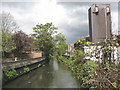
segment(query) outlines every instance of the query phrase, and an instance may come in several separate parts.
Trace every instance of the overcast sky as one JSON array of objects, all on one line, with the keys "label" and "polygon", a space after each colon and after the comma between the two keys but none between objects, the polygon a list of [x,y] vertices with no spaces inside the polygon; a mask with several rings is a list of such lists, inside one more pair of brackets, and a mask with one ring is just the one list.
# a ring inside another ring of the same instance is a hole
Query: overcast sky
[{"label": "overcast sky", "polygon": [[[32,29],[36,24],[40,24],[40,23],[44,24],[48,22],[53,22],[53,23],[57,28],[58,26],[58,31],[65,35],[66,39],[67,39],[67,43],[72,43],[80,39],[80,38],[89,34],[88,14],[88,10],[92,4],[97,3],[93,2],[56,2],[56,0],[41,0],[38,2],[2,2],[2,11],[6,12],[10,12],[14,17],[14,18],[19,26],[21,30],[28,34],[31,34],[33,30]],[[112,24],[112,33],[115,34],[117,33],[118,27],[118,3],[113,2],[109,2],[106,4],[111,4],[111,8]],[[100,2],[104,4],[106,3]]]}]

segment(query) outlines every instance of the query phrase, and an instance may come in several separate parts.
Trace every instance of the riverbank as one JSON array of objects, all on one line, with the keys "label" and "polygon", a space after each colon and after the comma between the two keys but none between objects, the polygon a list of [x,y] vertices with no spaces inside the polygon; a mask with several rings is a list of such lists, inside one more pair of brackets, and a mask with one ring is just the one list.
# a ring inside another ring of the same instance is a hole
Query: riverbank
[{"label": "riverbank", "polygon": [[74,76],[74,78],[76,78],[79,82],[80,80],[80,87],[83,88],[95,88],[94,84],[93,83],[94,78],[93,75],[95,71],[95,69],[98,65],[99,64],[95,61],[88,60],[84,59],[84,53],[82,51],[78,50],[76,50],[76,51],[72,56],[68,58],[63,56],[59,56],[57,60],[59,63],[63,63],[68,66],[70,70],[71,70]]},{"label": "riverbank", "polygon": [[37,68],[42,66],[42,65],[46,63],[45,60],[45,58],[35,58],[37,59],[25,60],[21,61],[11,62],[3,63],[2,67],[3,65],[2,69],[3,67],[3,85],[21,76],[27,73],[28,73],[33,70]]},{"label": "riverbank", "polygon": [[72,73],[65,65],[57,63],[56,60],[51,60],[49,63],[48,65],[48,63],[37,69],[32,71],[33,72],[29,72],[29,73],[22,76],[10,82],[3,86],[3,88],[70,88],[70,89],[71,90],[71,88],[75,88],[77,89],[75,90],[79,90],[76,88],[80,88],[79,87],[79,82],[75,79],[73,77]]},{"label": "riverbank", "polygon": [[68,66],[74,75],[74,76],[77,80],[81,81],[80,87],[83,88],[90,88],[88,89],[94,88],[98,88],[98,89],[100,88],[105,89],[103,88],[110,89],[118,89],[120,86],[119,80],[120,76],[119,67],[114,64],[109,65],[111,64],[106,63],[106,65],[96,61],[90,60],[86,60],[79,55],[82,55],[81,51],[80,53],[79,50],[77,53],[79,52],[79,54],[75,53],[72,57],[68,58],[61,56],[58,57],[58,61],[59,63],[63,63]]},{"label": "riverbank", "polygon": [[28,60],[29,59],[25,59],[20,61],[13,61],[15,62],[11,61],[13,62],[8,62],[2,63],[2,69],[3,71],[15,69],[20,68],[24,66],[25,66],[39,62],[45,59],[46,58],[41,57],[39,58],[32,58]]}]

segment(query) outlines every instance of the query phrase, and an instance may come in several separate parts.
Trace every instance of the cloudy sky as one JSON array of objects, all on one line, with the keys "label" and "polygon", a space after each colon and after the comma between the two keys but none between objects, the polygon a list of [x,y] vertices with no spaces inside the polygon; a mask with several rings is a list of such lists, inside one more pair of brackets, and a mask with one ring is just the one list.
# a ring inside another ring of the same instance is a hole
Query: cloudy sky
[{"label": "cloudy sky", "polygon": [[[53,23],[57,28],[58,26],[58,31],[65,35],[66,39],[67,39],[67,43],[71,43],[75,42],[75,41],[80,39],[80,38],[89,34],[88,14],[88,10],[90,6],[94,3],[98,3],[98,2],[61,2],[56,2],[56,0],[43,0],[28,2],[23,1],[25,2],[15,2],[15,0],[11,2],[7,2],[7,0],[4,1],[6,2],[2,2],[2,11],[6,12],[10,12],[13,16],[20,28],[18,28],[28,34],[31,34],[33,30],[32,29],[36,24],[40,24],[40,23],[44,24],[48,22],[53,22]],[[106,2],[107,4],[111,4],[111,8],[112,24],[112,33],[115,34],[117,33],[118,27],[118,3],[116,2]],[[99,2],[99,3],[103,3],[104,2]],[[105,5],[105,2],[104,3]]]}]

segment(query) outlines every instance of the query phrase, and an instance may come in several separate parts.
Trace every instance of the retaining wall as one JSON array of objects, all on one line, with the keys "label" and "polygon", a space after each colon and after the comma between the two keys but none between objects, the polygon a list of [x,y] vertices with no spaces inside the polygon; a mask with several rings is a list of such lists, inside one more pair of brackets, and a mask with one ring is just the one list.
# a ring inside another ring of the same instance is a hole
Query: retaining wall
[{"label": "retaining wall", "polygon": [[[34,59],[20,61],[12,62],[7,62],[2,64],[3,76],[3,81],[2,79],[3,83],[2,84],[4,85],[10,81],[15,79],[25,74],[30,72],[35,69],[42,66],[42,65],[46,63],[45,60],[45,58],[38,58]],[[6,71],[7,71],[9,75],[9,71],[12,71],[13,70],[17,71],[15,73],[17,74],[12,76],[14,77],[10,77],[5,75]],[[26,68],[30,69],[27,71],[24,69]]]}]

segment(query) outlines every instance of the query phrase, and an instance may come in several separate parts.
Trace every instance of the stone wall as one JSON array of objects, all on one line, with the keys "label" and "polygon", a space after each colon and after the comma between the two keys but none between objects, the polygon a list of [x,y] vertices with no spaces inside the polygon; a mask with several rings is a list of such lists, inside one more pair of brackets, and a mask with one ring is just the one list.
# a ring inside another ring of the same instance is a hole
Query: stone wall
[{"label": "stone wall", "polygon": [[[6,83],[10,83],[10,81],[11,81],[18,78],[19,77],[32,71],[33,70],[34,70],[40,67],[46,63],[45,60],[46,59],[42,57],[42,58],[33,59],[29,59],[21,61],[11,62],[7,62],[2,64],[2,72],[3,70],[2,79],[2,85],[5,85]],[[13,72],[14,69],[15,73],[14,71],[15,75],[13,75],[13,73],[8,73],[11,72]],[[27,67],[27,72],[26,70]],[[8,75],[5,74],[7,73]],[[11,75],[12,74],[12,77]],[[10,76],[9,75],[10,74]]]},{"label": "stone wall", "polygon": [[2,63],[2,69],[3,71],[8,70],[19,68],[25,66],[29,65],[40,62],[45,59],[43,58],[39,58],[35,59],[31,59],[27,60],[29,59],[25,60],[12,62],[8,62]]}]

